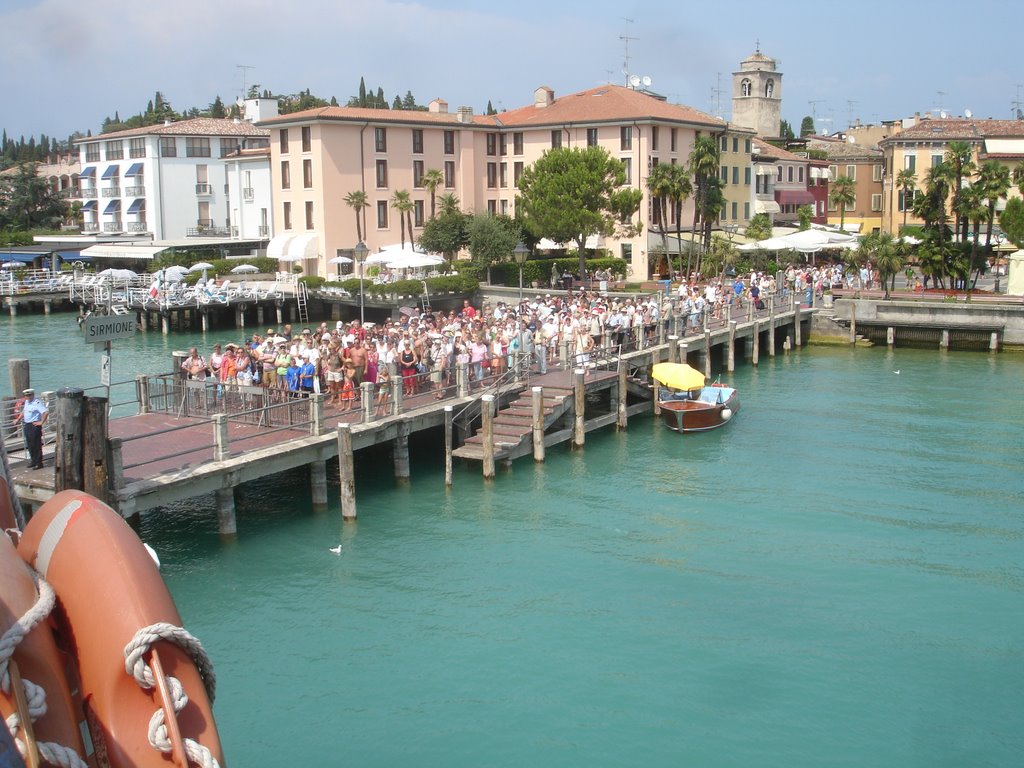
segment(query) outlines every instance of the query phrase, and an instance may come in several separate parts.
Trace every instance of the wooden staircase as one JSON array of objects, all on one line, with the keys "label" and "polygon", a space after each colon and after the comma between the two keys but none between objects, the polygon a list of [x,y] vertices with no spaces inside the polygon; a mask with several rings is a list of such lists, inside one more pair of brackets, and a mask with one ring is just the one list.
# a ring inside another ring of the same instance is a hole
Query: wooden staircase
[{"label": "wooden staircase", "polygon": [[[528,389],[520,393],[495,415],[493,424],[494,442],[494,456],[496,460],[511,460],[532,452],[532,392]],[[545,431],[572,409],[574,394],[572,389],[566,388],[545,387],[543,393],[543,410]],[[466,440],[465,444],[452,452],[456,458],[483,461],[483,436],[478,432]]]}]

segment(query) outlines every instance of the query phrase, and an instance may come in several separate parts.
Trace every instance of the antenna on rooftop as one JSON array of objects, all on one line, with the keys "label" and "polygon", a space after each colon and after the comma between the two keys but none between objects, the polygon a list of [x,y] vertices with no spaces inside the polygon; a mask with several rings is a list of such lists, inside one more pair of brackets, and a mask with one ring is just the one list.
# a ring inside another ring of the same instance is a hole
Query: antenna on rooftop
[{"label": "antenna on rooftop", "polygon": [[853,121],[854,107],[859,103],[854,100],[847,100],[847,109],[848,113],[847,120],[847,129],[849,130],[853,125]]},{"label": "antenna on rooftop", "polygon": [[1022,101],[1022,84],[1016,84],[1016,99],[1011,102],[1011,118],[1014,118],[1018,120],[1024,119],[1024,112],[1022,112],[1022,108],[1024,108],[1024,101]]},{"label": "antenna on rooftop", "polygon": [[[629,42],[640,39],[639,38],[628,36],[628,25],[626,29],[627,34],[621,35],[618,38],[624,42],[624,53],[623,74],[625,78],[624,85],[630,86],[630,81],[629,62],[630,58],[629,53]],[[635,21],[631,18],[621,17],[627,24],[631,24]]]},{"label": "antenna on rooftop", "polygon": [[809,100],[808,103],[811,108],[811,113],[812,121],[816,123],[817,120],[816,109],[818,103],[821,103],[826,100],[820,99],[816,99],[814,100]]},{"label": "antenna on rooftop", "polygon": [[236,65],[236,67],[242,71],[242,81],[241,98],[245,99],[248,95],[247,76],[247,70],[254,69],[255,67],[251,65]]},{"label": "antenna on rooftop", "polygon": [[938,101],[938,105],[934,111],[939,117],[943,118],[947,117],[946,108],[943,106],[944,98],[948,93],[943,91],[939,90],[937,91]]},{"label": "antenna on rooftop", "polygon": [[718,72],[716,75],[716,84],[714,88],[712,88],[712,104],[713,114],[717,117],[722,118],[722,101],[721,97],[723,92],[721,86],[721,81],[722,73]]}]

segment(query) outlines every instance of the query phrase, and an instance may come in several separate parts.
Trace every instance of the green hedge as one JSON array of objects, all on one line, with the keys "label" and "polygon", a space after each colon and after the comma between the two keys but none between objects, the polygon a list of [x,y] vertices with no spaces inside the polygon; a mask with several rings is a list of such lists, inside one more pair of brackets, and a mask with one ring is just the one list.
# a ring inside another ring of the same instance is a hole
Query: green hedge
[{"label": "green hedge", "polygon": [[[529,286],[534,280],[546,286],[550,284],[552,272],[557,271],[558,276],[567,271],[574,275],[579,271],[579,259],[566,257],[554,259],[530,259],[523,264],[523,284]],[[502,262],[491,266],[490,271],[492,284],[514,287],[518,286],[519,274],[518,264],[512,262]],[[627,262],[620,258],[596,258],[585,260],[588,273],[606,269],[615,274],[627,275]]]},{"label": "green hedge", "polygon": [[[459,293],[473,293],[479,288],[479,280],[473,277],[459,274],[426,279],[428,292],[432,294],[445,293],[451,291]],[[402,280],[384,284],[375,284],[367,282],[365,286],[366,295],[377,297],[383,297],[391,295],[421,295],[423,291],[423,281],[417,280]],[[340,281],[326,281],[316,286],[337,287],[344,289],[353,295],[358,295],[360,288],[360,281],[356,279],[348,279]]]}]

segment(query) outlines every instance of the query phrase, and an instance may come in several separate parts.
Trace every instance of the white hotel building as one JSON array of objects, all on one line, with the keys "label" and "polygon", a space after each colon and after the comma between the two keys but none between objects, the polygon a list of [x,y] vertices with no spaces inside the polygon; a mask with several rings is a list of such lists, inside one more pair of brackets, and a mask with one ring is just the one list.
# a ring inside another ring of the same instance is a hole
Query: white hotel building
[{"label": "white hotel building", "polygon": [[79,197],[82,202],[82,233],[104,239],[137,239],[145,236],[157,242],[192,238],[263,239],[272,231],[268,140],[270,132],[249,122],[276,114],[276,103],[266,99],[253,99],[245,102],[247,120],[200,118],[124,130],[76,141],[80,156]]}]

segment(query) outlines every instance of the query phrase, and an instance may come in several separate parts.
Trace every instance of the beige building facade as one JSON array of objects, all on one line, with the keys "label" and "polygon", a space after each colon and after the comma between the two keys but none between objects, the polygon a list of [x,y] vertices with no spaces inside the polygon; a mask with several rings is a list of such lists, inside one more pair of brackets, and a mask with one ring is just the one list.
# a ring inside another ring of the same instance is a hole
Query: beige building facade
[{"label": "beige building facade", "polygon": [[[417,239],[431,214],[431,195],[421,180],[430,169],[440,171],[443,181],[435,195],[454,194],[465,212],[515,215],[517,182],[523,171],[553,147],[601,146],[627,166],[627,184],[645,192],[638,216],[644,230],[635,238],[605,238],[600,247],[630,262],[633,276],[640,280],[648,275],[648,233],[653,225],[653,206],[645,186],[650,167],[658,163],[687,164],[696,137],[713,134],[720,143],[727,182],[724,216],[744,227],[749,220],[750,182],[749,142],[753,131],[733,128],[708,114],[621,86],[609,85],[557,98],[548,86],[537,88],[529,105],[492,116],[475,115],[467,107],[449,111],[447,103],[436,98],[425,112],[326,107],[276,117],[259,123],[270,132],[274,236],[313,235],[318,240],[318,255],[303,266],[307,274],[330,274],[326,260],[351,250],[361,238],[370,251],[401,241],[401,224],[391,202],[397,190],[409,191],[414,206],[412,232],[405,231],[406,242]],[[357,231],[356,212],[344,202],[351,191],[364,191],[368,203]],[[692,223],[692,201],[688,201],[682,212],[684,229]]]}]

